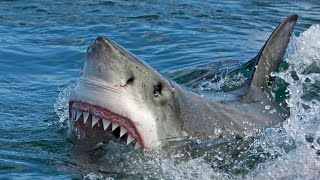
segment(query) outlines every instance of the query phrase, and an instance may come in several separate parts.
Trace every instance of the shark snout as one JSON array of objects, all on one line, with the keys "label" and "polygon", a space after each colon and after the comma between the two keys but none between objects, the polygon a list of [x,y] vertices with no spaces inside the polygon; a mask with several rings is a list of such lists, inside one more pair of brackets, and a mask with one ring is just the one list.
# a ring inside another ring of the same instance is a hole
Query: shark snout
[{"label": "shark snout", "polygon": [[95,53],[100,52],[104,50],[107,50],[111,48],[111,45],[108,39],[102,36],[101,36],[97,38],[93,41],[92,42],[90,46],[89,46],[87,50],[87,54]]},{"label": "shark snout", "polygon": [[107,41],[106,38],[105,38],[101,36],[99,37],[97,37],[94,42],[95,45],[98,46],[102,46],[107,45]]},{"label": "shark snout", "polygon": [[118,86],[126,84],[127,80],[131,78],[132,76],[131,66],[127,65],[132,61],[129,60],[131,56],[126,56],[125,51],[121,47],[116,45],[113,41],[105,37],[101,36],[93,40],[90,46],[87,51],[86,56],[86,60],[85,60],[82,72],[82,76],[87,76],[94,77],[107,82],[116,82],[115,86]]}]

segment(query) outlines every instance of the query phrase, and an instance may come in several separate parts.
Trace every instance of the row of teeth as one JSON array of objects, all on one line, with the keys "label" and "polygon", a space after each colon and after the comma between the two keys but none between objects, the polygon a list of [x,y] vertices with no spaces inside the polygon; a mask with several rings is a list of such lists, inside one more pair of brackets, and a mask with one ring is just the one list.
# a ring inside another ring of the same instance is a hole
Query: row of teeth
[{"label": "row of teeth", "polygon": [[[120,135],[119,139],[125,135],[128,131],[127,130],[127,129],[123,127],[118,124],[105,119],[101,119],[100,117],[94,116],[92,113],[92,128],[96,124],[101,120],[102,120],[103,128],[105,131],[110,125],[112,126],[111,129],[112,129],[111,132],[112,132],[117,128],[120,126]],[[74,109],[72,111],[72,119],[76,121],[78,121],[81,116],[82,115],[83,115],[84,123],[85,125],[89,117],[90,113],[86,112],[81,112]],[[134,141],[135,139],[128,133],[127,136],[127,142],[126,140],[127,145]],[[135,145],[135,149],[140,149],[141,147],[141,145],[136,141]]]}]

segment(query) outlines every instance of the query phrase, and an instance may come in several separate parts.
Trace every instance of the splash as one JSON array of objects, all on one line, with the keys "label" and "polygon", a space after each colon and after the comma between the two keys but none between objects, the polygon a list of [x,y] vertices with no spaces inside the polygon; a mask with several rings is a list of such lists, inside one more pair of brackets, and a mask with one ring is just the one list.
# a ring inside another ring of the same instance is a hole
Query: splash
[{"label": "splash", "polygon": [[163,169],[165,175],[165,179],[215,179],[226,180],[231,178],[231,176],[227,174],[222,172],[218,172],[212,168],[210,164],[209,164],[201,157],[202,158],[198,158],[190,160],[189,161],[176,164],[171,160],[166,158],[162,165],[162,171]]},{"label": "splash", "polygon": [[[289,69],[284,72],[276,73],[274,75],[283,79],[289,84],[287,88],[289,93],[289,98],[285,101],[290,108],[290,116],[284,123],[282,133],[274,134],[274,139],[280,139],[285,132],[285,137],[282,142],[294,140],[295,148],[287,152],[281,151],[281,156],[273,160],[260,165],[256,170],[249,174],[248,178],[256,178],[279,179],[283,178],[296,179],[316,179],[320,177],[320,110],[319,92],[320,74],[320,25],[314,25],[297,37],[293,37],[288,47],[285,60],[289,65]],[[275,150],[280,146],[275,146],[271,150]],[[270,147],[264,150],[270,151]],[[266,139],[271,136],[265,136]]]},{"label": "splash", "polygon": [[70,82],[68,83],[67,83],[58,88],[58,92],[59,90],[60,92],[57,99],[55,105],[54,103],[54,107],[55,111],[59,118],[59,123],[63,126],[64,123],[65,125],[69,117],[68,107],[69,105],[69,100],[71,91],[75,86],[75,82]]},{"label": "splash", "polygon": [[206,81],[199,83],[198,87],[196,88],[202,91],[227,91],[231,89],[235,89],[238,87],[240,87],[246,83],[247,79],[244,75],[239,73],[231,77],[230,76],[222,77],[216,77],[213,79],[217,79],[221,78],[220,80],[216,82],[212,81]]}]

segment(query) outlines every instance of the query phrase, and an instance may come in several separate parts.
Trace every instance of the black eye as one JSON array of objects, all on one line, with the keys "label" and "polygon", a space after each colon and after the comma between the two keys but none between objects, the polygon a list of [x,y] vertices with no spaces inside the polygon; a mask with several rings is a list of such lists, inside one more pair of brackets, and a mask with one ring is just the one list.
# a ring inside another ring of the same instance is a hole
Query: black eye
[{"label": "black eye", "polygon": [[129,78],[126,82],[126,85],[133,83],[134,79],[134,77]]},{"label": "black eye", "polygon": [[162,92],[162,84],[158,82],[155,86],[154,84],[154,88],[153,95],[156,97],[160,96],[162,94],[161,90]]}]

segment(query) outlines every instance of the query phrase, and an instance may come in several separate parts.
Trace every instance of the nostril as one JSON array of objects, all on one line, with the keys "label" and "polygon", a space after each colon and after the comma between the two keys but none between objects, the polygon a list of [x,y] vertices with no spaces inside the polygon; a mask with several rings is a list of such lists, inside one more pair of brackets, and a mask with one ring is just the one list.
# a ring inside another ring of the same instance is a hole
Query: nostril
[{"label": "nostril", "polygon": [[104,37],[98,37],[98,39],[97,37],[95,41],[96,45],[101,45],[106,44],[106,41]]}]

